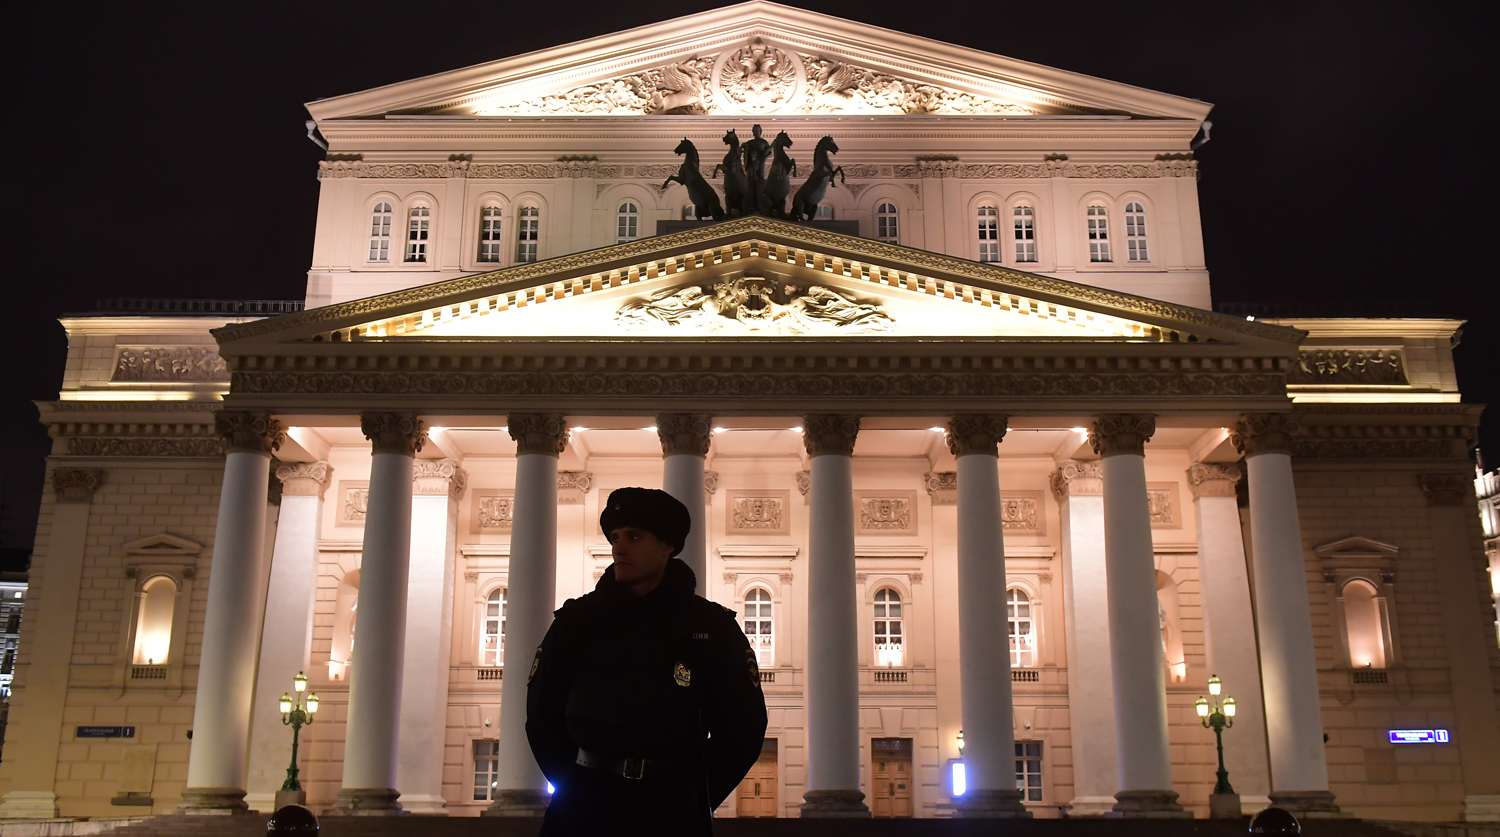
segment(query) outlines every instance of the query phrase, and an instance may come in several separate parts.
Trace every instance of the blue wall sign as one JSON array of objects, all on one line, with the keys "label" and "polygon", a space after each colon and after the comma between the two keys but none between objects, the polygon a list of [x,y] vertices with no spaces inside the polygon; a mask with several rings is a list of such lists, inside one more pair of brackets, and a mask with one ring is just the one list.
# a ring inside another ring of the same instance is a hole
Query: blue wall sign
[{"label": "blue wall sign", "polygon": [[75,737],[79,739],[92,738],[134,738],[136,728],[132,726],[77,726]]},{"label": "blue wall sign", "polygon": [[1449,731],[1444,729],[1405,729],[1403,730],[1389,730],[1388,735],[1390,743],[1403,744],[1418,744],[1449,743]]}]

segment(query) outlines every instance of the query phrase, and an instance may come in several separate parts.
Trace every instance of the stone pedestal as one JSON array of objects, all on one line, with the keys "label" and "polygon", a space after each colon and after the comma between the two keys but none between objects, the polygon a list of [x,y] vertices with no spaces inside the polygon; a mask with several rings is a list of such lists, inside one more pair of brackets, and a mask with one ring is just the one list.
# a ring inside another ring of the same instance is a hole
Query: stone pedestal
[{"label": "stone pedestal", "polygon": [[398,801],[399,793],[395,788],[343,788],[338,793],[334,805],[323,812],[325,816],[399,816],[407,814]]},{"label": "stone pedestal", "polygon": [[492,802],[480,815],[486,817],[525,818],[538,818],[543,817],[550,802],[550,796],[544,792],[532,790],[502,789],[495,792]]},{"label": "stone pedestal", "polygon": [[1227,793],[1223,794],[1213,793],[1210,797],[1210,819],[1237,819],[1243,816],[1240,798],[1240,794]]},{"label": "stone pedestal", "polygon": [[865,796],[860,790],[810,790],[804,793],[804,801],[801,806],[800,813],[801,818],[871,818],[871,812],[863,800]]},{"label": "stone pedestal", "polygon": [[279,810],[289,805],[295,805],[306,807],[306,792],[302,790],[278,790],[274,795],[274,807],[272,812]]}]

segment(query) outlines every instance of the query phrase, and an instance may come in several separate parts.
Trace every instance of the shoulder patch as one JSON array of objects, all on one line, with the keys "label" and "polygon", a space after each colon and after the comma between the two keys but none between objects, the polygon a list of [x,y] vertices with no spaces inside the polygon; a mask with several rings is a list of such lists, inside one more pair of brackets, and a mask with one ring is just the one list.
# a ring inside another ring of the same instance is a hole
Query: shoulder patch
[{"label": "shoulder patch", "polygon": [[747,648],[745,652],[747,665],[747,669],[751,683],[758,691],[761,687],[761,680],[756,655],[753,649]]}]

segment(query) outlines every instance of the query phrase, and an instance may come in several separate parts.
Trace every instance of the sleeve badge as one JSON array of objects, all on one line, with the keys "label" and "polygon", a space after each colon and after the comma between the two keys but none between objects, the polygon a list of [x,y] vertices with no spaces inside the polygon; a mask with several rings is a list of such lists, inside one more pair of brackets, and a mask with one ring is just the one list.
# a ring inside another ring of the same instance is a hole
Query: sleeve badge
[{"label": "sleeve badge", "polygon": [[746,658],[748,674],[751,682],[755,688],[759,689],[761,684],[760,673],[755,653],[753,649],[746,649]]},{"label": "sleeve badge", "polygon": [[538,646],[533,659],[527,679],[528,686],[530,685],[538,670],[542,654],[542,647]]}]

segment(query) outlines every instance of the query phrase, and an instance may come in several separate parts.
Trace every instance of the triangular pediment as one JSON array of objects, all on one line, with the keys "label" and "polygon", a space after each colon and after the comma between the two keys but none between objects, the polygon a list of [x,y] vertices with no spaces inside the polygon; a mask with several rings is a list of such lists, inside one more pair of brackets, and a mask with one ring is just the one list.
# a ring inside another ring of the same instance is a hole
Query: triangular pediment
[{"label": "triangular pediment", "polygon": [[316,120],[411,116],[487,117],[703,115],[993,115],[1017,117],[1100,114],[1202,120],[1210,105],[760,0],[739,4],[550,49],[308,104]]},{"label": "triangular pediment", "polygon": [[844,235],[815,227],[753,216],[585,252],[217,330],[226,356],[270,343],[402,343],[439,341],[584,339],[818,339],[972,340],[1233,344],[1279,355],[1294,353],[1302,332],[1006,268]]}]

